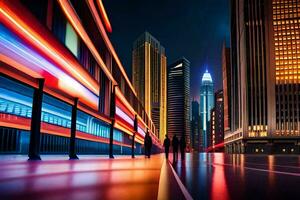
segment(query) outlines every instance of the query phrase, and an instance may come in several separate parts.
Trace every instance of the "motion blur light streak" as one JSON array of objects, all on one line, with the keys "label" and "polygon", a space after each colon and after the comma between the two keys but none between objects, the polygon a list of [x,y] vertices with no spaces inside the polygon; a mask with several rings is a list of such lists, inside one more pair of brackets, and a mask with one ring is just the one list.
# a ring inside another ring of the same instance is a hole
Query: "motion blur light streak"
[{"label": "motion blur light streak", "polygon": [[103,18],[105,26],[107,30],[107,31],[111,33],[112,32],[112,28],[107,15],[105,9],[103,5],[102,0],[97,0],[97,4],[99,8],[102,19]]},{"label": "motion blur light streak", "polygon": [[68,18],[68,19],[76,31],[80,36],[82,39],[86,44],[91,51],[97,61],[101,67],[101,68],[112,82],[115,84],[117,83],[109,71],[93,43],[89,37],[87,33],[83,27],[79,18],[73,8],[70,4],[69,1],[60,0],[58,1],[63,9],[64,12]]},{"label": "motion blur light streak", "polygon": [[139,125],[138,128],[138,133],[142,135],[144,138],[145,136],[145,132],[142,128],[141,129]]},{"label": "motion blur light streak", "polygon": [[117,106],[116,107],[116,114],[126,121],[127,122],[133,127],[134,125],[134,121],[124,112]]},{"label": "motion blur light streak", "polygon": [[83,82],[83,84],[93,91],[97,96],[99,93],[99,87],[96,83],[84,70],[80,70],[81,67],[79,65],[75,60],[67,59],[65,55],[60,54],[54,47],[37,32],[27,25],[20,17],[15,14],[15,12],[11,11],[6,7],[7,5],[0,2],[1,7],[0,8],[0,19],[7,23],[11,28],[24,37],[29,41],[37,48],[56,61],[69,72],[81,81]]},{"label": "motion blur light streak", "polygon": [[118,56],[115,51],[115,50],[108,37],[99,16],[95,5],[93,0],[88,0],[87,2],[93,16],[99,29],[102,36],[110,52],[113,56],[116,62],[124,77],[129,86],[135,95],[137,95],[136,91],[135,90],[132,85],[131,81],[130,81]]},{"label": "motion blur light streak", "polygon": [[[78,97],[81,101],[94,108],[97,108],[98,104],[98,97],[91,92],[75,80],[69,76],[61,70],[48,61],[32,50],[23,44],[16,38],[6,29],[0,25],[0,45],[1,55],[13,58],[17,61],[23,63],[23,66],[26,67],[28,72],[32,71],[38,73],[43,77],[46,78],[46,84],[52,88],[58,88],[66,92],[70,95],[74,97]],[[27,74],[31,76],[31,73]]]}]

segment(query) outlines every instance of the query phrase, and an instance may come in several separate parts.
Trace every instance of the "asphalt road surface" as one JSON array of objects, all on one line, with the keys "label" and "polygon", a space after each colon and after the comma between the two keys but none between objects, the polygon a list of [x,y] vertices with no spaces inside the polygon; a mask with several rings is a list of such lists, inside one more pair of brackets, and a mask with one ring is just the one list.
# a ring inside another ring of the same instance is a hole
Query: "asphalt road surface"
[{"label": "asphalt road surface", "polygon": [[[175,170],[183,183],[194,199],[210,199],[214,200],[241,199],[300,199],[300,155],[253,155],[214,153],[191,153],[186,155],[186,160],[181,161],[180,156],[177,162],[172,164]],[[171,160],[172,163],[172,155]]]}]

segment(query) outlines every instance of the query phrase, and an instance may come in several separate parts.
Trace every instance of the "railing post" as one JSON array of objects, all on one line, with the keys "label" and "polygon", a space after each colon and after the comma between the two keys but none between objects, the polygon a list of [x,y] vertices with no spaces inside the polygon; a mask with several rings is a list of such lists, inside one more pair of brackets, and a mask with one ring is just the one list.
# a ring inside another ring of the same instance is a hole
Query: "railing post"
[{"label": "railing post", "polygon": [[76,149],[75,151],[76,145],[76,126],[77,116],[77,112],[78,98],[75,98],[74,101],[74,105],[72,106],[72,110],[71,127],[71,134],[70,138],[69,155],[69,159],[78,159],[78,156],[76,154]]},{"label": "railing post", "polygon": [[131,149],[132,153],[131,151],[132,155],[132,158],[135,158],[135,152],[134,154],[135,147],[134,149],[135,145],[135,136],[138,131],[138,122],[137,115],[135,115],[134,126],[134,132],[132,138],[132,144]]},{"label": "railing post", "polygon": [[112,90],[111,97],[110,116],[112,120],[112,123],[110,129],[109,147],[109,158],[114,158],[113,153],[113,134],[114,130],[115,116],[115,89],[117,85],[114,85]]},{"label": "railing post", "polygon": [[41,129],[40,131],[41,125],[41,117],[42,105],[43,95],[44,79],[38,79],[38,86],[39,87],[34,90],[32,108],[31,128],[30,139],[29,147],[29,151],[28,155],[29,159],[27,160],[41,160],[40,155],[40,141]]}]

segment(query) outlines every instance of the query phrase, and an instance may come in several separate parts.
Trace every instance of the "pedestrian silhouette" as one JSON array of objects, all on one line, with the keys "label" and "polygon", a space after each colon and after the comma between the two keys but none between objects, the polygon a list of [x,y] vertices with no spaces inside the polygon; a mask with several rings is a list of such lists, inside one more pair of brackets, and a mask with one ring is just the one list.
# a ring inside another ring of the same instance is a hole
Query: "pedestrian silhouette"
[{"label": "pedestrian silhouette", "polygon": [[186,145],[185,136],[181,136],[180,143],[180,147],[181,159],[184,160],[185,158],[185,151]]},{"label": "pedestrian silhouette", "polygon": [[170,142],[170,138],[169,140],[168,135],[165,135],[166,138],[165,139],[163,145],[165,149],[165,154],[167,161],[168,159],[169,152]]},{"label": "pedestrian silhouette", "polygon": [[150,158],[152,145],[152,138],[150,136],[148,130],[147,132],[144,139],[145,155],[146,157]]},{"label": "pedestrian silhouette", "polygon": [[178,158],[178,150],[179,142],[176,135],[174,135],[172,141],[173,155],[173,162],[177,162]]}]

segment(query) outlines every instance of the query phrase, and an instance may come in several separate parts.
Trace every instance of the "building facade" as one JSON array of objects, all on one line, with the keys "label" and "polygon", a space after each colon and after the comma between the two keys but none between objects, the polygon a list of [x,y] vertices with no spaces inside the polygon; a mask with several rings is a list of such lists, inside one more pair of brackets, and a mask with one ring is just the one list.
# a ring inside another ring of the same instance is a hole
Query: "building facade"
[{"label": "building facade", "polygon": [[201,82],[200,91],[200,120],[201,122],[200,127],[201,131],[202,143],[201,151],[205,151],[209,146],[210,130],[210,120],[211,110],[214,106],[214,84],[211,76],[207,69],[206,71],[203,75]]},{"label": "building facade", "polygon": [[168,84],[167,82],[168,94],[167,108],[168,118],[167,120],[168,124],[168,134],[171,139],[175,135],[180,138],[182,136],[186,137],[187,146],[190,146],[191,142],[191,138],[190,137],[191,133],[190,124],[190,63],[186,58],[181,58],[172,64],[168,66]]},{"label": "building facade", "polygon": [[162,148],[155,134],[155,126],[145,113],[144,108],[137,97],[136,93],[106,33],[111,31],[111,27],[105,12],[102,2],[72,0],[68,1],[60,1],[46,0],[42,1],[18,0],[13,1],[3,0],[0,4],[0,133],[0,142],[0,153],[28,154],[30,159],[39,159],[39,153],[64,154],[69,152],[70,158],[74,158],[76,154],[119,154],[141,153],[144,136],[147,129],[153,138],[155,149]]},{"label": "building facade", "polygon": [[191,104],[192,106],[191,111],[192,109],[191,120],[191,146],[193,150],[198,151],[200,150],[200,120],[199,109],[199,105],[198,101],[193,100]]},{"label": "building facade", "polygon": [[230,48],[226,48],[225,43],[223,44],[222,53],[222,70],[223,86],[223,90],[224,110],[224,132],[228,132],[230,131],[231,121],[231,97],[231,85],[230,66],[231,66],[230,61]]},{"label": "building facade", "polygon": [[253,1],[243,0],[243,1],[231,1],[231,62],[232,60],[231,70],[232,98],[231,102],[232,108],[231,119],[231,132],[225,135],[226,150],[230,152],[263,153],[292,153],[299,152],[299,132],[300,128],[299,111],[299,71],[300,61],[299,47],[300,41],[299,26],[300,22],[299,17],[299,2],[291,0],[275,0]]},{"label": "building facade", "polygon": [[166,133],[167,123],[167,72],[165,50],[158,40],[149,33],[146,32],[139,36],[136,40],[133,45],[132,58],[132,79],[133,85],[145,109],[147,115],[152,118],[153,122],[157,128],[156,133],[162,142]]},{"label": "building facade", "polygon": [[224,105],[223,94],[223,90],[220,90],[215,93],[215,106],[211,111],[211,128],[210,133],[211,131],[210,138],[210,146],[216,151],[223,151],[224,149],[222,146],[222,145],[224,141]]}]

